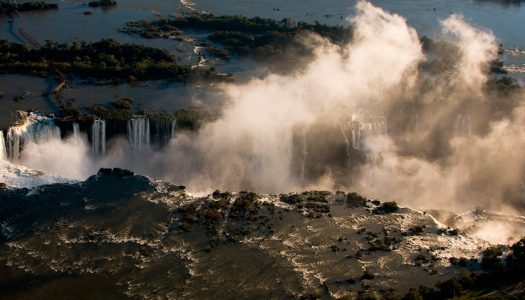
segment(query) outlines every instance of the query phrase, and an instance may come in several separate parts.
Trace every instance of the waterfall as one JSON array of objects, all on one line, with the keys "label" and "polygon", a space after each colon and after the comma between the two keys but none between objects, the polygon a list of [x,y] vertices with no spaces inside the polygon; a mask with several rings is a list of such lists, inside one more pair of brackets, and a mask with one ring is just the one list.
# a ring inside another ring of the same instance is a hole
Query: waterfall
[{"label": "waterfall", "polygon": [[136,117],[128,121],[128,137],[131,148],[136,151],[142,152],[148,150],[150,146],[150,125],[148,117]]},{"label": "waterfall", "polygon": [[353,148],[360,151],[364,150],[363,143],[362,139],[368,136],[386,135],[388,130],[386,118],[381,116],[372,117],[361,114],[353,113],[351,121],[352,143]]},{"label": "waterfall", "polygon": [[368,164],[372,164],[373,160],[372,159],[372,155],[370,151],[366,151],[368,152],[365,152],[366,162]]},{"label": "waterfall", "polygon": [[[341,131],[344,138],[345,143],[346,147],[347,161],[349,172],[351,171],[351,150],[352,146],[347,136],[344,126],[340,126]],[[354,131],[352,128],[352,134],[354,140]]]},{"label": "waterfall", "polygon": [[174,138],[175,137],[176,129],[176,119],[173,119],[171,122],[171,127],[170,140]]},{"label": "waterfall", "polygon": [[79,124],[75,122],[72,124],[73,128],[73,136],[75,140],[79,139],[80,130],[79,128]]},{"label": "waterfall", "polygon": [[[349,124],[340,126],[340,128],[344,138],[346,147],[347,159],[349,166],[349,170],[351,167],[351,153],[352,149],[359,151],[365,155],[366,163],[371,165],[374,161],[378,156],[377,153],[373,153],[372,149],[369,148],[365,142],[368,137],[381,136],[387,135],[388,131],[387,121],[385,117],[381,116],[372,116],[362,113],[354,113]],[[351,133],[351,143],[347,134],[349,129]]]},{"label": "waterfall", "polygon": [[105,156],[106,146],[106,121],[104,120],[95,120],[92,125],[92,152],[95,157]]},{"label": "waterfall", "polygon": [[360,149],[361,131],[359,127],[355,128],[353,128],[351,129],[352,133],[352,147],[357,150],[361,150]]},{"label": "waterfall", "polygon": [[19,159],[22,141],[22,135],[14,131],[10,128],[7,133],[7,155],[9,159],[16,161]]},{"label": "waterfall", "polygon": [[385,117],[380,117],[379,119],[378,117],[379,134],[382,135],[387,135],[388,133],[388,128],[387,121]]},{"label": "waterfall", "polygon": [[461,114],[458,114],[455,119],[453,127],[455,135],[470,136],[471,134],[471,123],[470,116]]},{"label": "waterfall", "polygon": [[154,142],[161,146],[167,145],[170,141],[175,135],[176,121],[175,119],[164,118],[154,119],[154,129],[153,127],[154,132],[153,139],[154,137]]},{"label": "waterfall", "polygon": [[5,143],[3,131],[0,131],[0,160],[6,160],[7,158],[7,151]]},{"label": "waterfall", "polygon": [[523,181],[521,181],[521,189],[522,193],[521,194],[521,198],[522,202],[525,202],[525,182]]},{"label": "waterfall", "polygon": [[302,150],[303,158],[301,168],[301,180],[303,180],[304,182],[305,176],[305,168],[307,156],[307,147],[306,132],[306,128],[303,127],[302,134]]},{"label": "waterfall", "polygon": [[7,157],[12,160],[16,161],[20,158],[20,154],[24,146],[29,143],[40,143],[48,141],[52,139],[60,139],[60,128],[55,125],[54,119],[45,116],[37,113],[32,113],[23,115],[25,119],[24,123],[18,126],[11,127],[7,132]]},{"label": "waterfall", "polygon": [[419,125],[420,127],[419,120],[419,115],[416,111],[415,118],[415,123],[414,130],[415,132],[419,132]]}]

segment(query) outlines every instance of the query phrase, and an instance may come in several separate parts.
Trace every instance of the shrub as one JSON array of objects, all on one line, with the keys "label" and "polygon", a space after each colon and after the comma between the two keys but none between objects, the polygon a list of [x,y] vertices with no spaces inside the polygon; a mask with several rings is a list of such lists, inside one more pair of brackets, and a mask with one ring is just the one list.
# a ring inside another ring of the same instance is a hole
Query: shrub
[{"label": "shrub", "polygon": [[128,98],[122,98],[112,102],[112,104],[115,108],[120,109],[127,110],[131,110],[132,108],[132,106],[133,100]]},{"label": "shrub", "polygon": [[112,0],[100,0],[96,1],[92,1],[88,3],[88,6],[91,7],[105,7],[114,6],[118,3],[116,1]]},{"label": "shrub", "polygon": [[374,209],[373,212],[376,214],[384,214],[393,213],[397,211],[398,211],[399,208],[396,202],[394,201],[392,202],[385,202],[380,206]]},{"label": "shrub", "polygon": [[367,202],[366,198],[365,198],[354,192],[347,194],[346,201],[347,207],[352,208],[365,207]]},{"label": "shrub", "polygon": [[481,266],[484,271],[491,272],[496,272],[500,270],[501,268],[501,257],[503,254],[501,248],[497,246],[493,246],[486,249],[482,252],[482,257]]}]

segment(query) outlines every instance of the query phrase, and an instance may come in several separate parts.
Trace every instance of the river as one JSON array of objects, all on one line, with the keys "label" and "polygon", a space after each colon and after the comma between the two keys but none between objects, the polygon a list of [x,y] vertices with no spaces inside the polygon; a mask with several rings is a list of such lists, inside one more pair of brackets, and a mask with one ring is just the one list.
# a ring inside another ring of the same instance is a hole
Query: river
[{"label": "river", "polygon": [[[167,49],[185,63],[194,63],[199,59],[192,50],[194,43],[162,39],[144,39],[140,37],[128,35],[117,31],[129,21],[154,18],[190,10],[206,11],[218,14],[237,14],[281,19],[289,17],[297,21],[318,22],[327,24],[349,26],[348,16],[355,14],[355,0],[304,0],[300,1],[282,0],[184,0],[180,1],[168,0],[120,0],[116,7],[105,9],[88,7],[84,1],[55,2],[59,3],[59,10],[54,10],[23,13],[24,28],[40,41],[51,40],[59,42],[72,42],[77,40],[96,41],[106,38],[111,38],[124,42],[141,44]],[[507,65],[514,65],[525,70],[525,51],[511,51],[517,49],[525,49],[525,37],[519,29],[525,25],[525,4],[502,0],[470,0],[462,1],[440,0],[377,0],[373,3],[389,11],[397,13],[406,18],[419,34],[434,37],[439,34],[439,21],[454,13],[462,14],[468,22],[485,29],[492,31],[506,50],[502,58]],[[169,111],[201,103],[207,103],[217,93],[213,88],[189,87],[177,83],[163,82],[149,82],[136,86],[125,84],[113,86],[88,86],[69,81],[69,86],[64,93],[64,99],[75,99],[77,106],[87,106],[92,104],[109,102],[115,97],[127,97],[135,99],[137,104],[142,103],[142,108]],[[0,75],[0,89],[5,92],[5,98],[10,99],[14,96],[29,92],[33,100],[3,106],[2,111],[31,107],[53,112],[53,107],[48,98],[39,95],[51,86],[53,80],[15,75]],[[242,77],[251,72],[254,66],[250,62],[233,60],[232,62],[218,64],[220,71],[236,73]],[[0,16],[0,39],[7,39],[20,42],[15,23],[9,21],[8,16]],[[515,72],[510,74],[524,83],[525,73]],[[84,15],[84,11],[91,11],[91,15]]]}]

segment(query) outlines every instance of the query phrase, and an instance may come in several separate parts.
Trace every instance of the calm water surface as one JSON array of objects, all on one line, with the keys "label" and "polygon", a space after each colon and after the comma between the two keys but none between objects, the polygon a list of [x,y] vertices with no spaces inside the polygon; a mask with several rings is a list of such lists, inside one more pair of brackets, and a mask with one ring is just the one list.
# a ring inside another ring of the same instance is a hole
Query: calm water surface
[{"label": "calm water surface", "polygon": [[[503,5],[505,1],[475,0],[375,0],[374,4],[387,10],[401,15],[422,35],[434,36],[439,28],[438,20],[443,19],[454,13],[460,13],[470,22],[478,26],[491,30],[506,45],[525,48],[525,36],[521,29],[525,23],[525,5]],[[220,1],[212,0],[192,0],[189,6],[198,10],[204,10],[219,14],[239,14],[253,16],[269,17],[279,19],[289,17],[293,19],[311,22],[317,21],[334,25],[347,25],[346,17],[354,14],[355,0],[303,0],[299,1],[287,0],[224,0]]]},{"label": "calm water surface", "polygon": [[[348,25],[347,17],[353,15],[356,0],[220,0],[156,0],[120,0],[117,7],[106,9],[91,9],[84,3],[76,1],[70,2],[57,2],[61,7],[57,10],[24,13],[26,29],[42,41],[49,39],[61,42],[73,41],[77,39],[95,41],[105,38],[114,38],[126,42],[146,43],[152,46],[173,49],[177,47],[175,42],[161,39],[145,40],[117,32],[128,21],[153,18],[190,10],[207,11],[217,14],[236,14],[274,18],[279,20],[288,17],[299,21],[318,22],[334,25]],[[452,0],[374,0],[373,3],[387,10],[402,15],[422,35],[436,35],[438,27],[438,20],[443,19],[454,13],[460,13],[470,22],[478,26],[491,30],[505,45],[525,48],[525,37],[521,29],[525,23],[525,5],[513,4],[503,4],[506,0],[466,0],[462,1]],[[2,38],[18,39],[11,31],[6,17],[0,17]],[[82,15],[87,10],[91,11],[93,15]]]}]

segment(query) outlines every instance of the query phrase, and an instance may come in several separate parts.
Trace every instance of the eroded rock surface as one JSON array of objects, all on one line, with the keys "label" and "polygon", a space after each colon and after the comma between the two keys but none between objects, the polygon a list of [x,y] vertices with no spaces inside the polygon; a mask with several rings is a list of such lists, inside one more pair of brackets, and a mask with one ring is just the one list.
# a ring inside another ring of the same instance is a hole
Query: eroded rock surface
[{"label": "eroded rock surface", "polygon": [[8,297],[55,296],[64,294],[97,297],[117,297],[189,299],[216,298],[286,298],[319,297],[323,298],[356,297],[367,290],[379,295],[403,295],[411,287],[422,285],[431,286],[453,276],[455,269],[449,262],[450,257],[476,258],[486,243],[476,238],[451,232],[429,215],[405,208],[397,208],[394,212],[378,209],[389,205],[361,197],[354,193],[314,191],[282,195],[259,195],[249,192],[230,193],[217,191],[205,197],[192,196],[184,187],[164,182],[154,182],[148,178],[118,169],[105,169],[81,183],[47,185],[31,189],[0,189],[0,266],[3,275],[0,284]]}]

